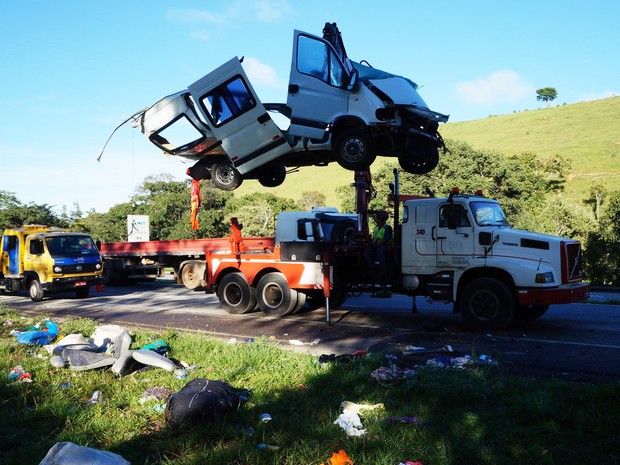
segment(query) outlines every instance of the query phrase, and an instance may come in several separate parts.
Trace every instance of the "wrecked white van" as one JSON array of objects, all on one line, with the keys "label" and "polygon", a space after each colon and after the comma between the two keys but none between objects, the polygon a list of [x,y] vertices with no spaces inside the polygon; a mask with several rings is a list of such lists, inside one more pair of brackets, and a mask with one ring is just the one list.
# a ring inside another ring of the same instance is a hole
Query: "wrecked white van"
[{"label": "wrecked white van", "polygon": [[[326,23],[322,38],[298,30],[294,32],[293,55],[286,103],[262,104],[251,85],[238,58],[234,58],[176,94],[169,95],[139,114],[133,123],[154,144],[166,153],[193,164],[186,173],[196,179],[210,178],[216,187],[226,190],[236,189],[245,178],[257,179],[264,186],[273,187],[283,183],[288,170],[311,165],[324,165],[335,161],[348,170],[368,169],[377,156],[397,157],[400,165],[405,171],[416,174],[428,173],[437,166],[443,142],[438,132],[439,123],[448,121],[448,116],[430,110],[417,91],[417,85],[408,79],[351,61],[347,56],[340,33],[335,23]],[[290,124],[281,130],[272,117],[276,112]]]}]

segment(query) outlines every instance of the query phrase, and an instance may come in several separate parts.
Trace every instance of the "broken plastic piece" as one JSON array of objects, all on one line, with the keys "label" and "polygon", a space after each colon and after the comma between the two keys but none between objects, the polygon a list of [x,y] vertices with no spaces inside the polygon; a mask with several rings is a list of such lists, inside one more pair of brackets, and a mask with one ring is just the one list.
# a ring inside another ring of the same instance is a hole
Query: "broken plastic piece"
[{"label": "broken plastic piece", "polygon": [[80,464],[103,465],[130,465],[130,462],[126,461],[122,456],[108,451],[103,451],[88,447],[80,446],[70,442],[58,442],[50,449],[39,465],[69,465]]}]

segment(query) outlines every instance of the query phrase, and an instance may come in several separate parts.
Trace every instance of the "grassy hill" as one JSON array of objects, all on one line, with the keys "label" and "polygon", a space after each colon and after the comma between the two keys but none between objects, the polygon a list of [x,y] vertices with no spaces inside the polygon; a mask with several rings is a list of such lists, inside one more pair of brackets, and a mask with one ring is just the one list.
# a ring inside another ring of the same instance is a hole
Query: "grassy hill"
[{"label": "grassy hill", "polygon": [[[611,190],[620,189],[620,96],[605,99],[522,112],[483,119],[442,125],[440,131],[444,139],[456,139],[465,141],[475,148],[496,150],[507,155],[531,152],[544,159],[557,154],[562,155],[571,161],[572,167],[564,196],[577,203],[588,197],[590,186],[599,183]],[[279,196],[297,199],[305,191],[320,191],[326,195],[328,205],[340,206],[335,194],[336,187],[353,183],[353,174],[334,163],[327,167],[302,168],[299,172],[288,175],[284,185],[267,190]],[[235,191],[236,195],[243,195],[266,190],[256,181],[245,181],[243,185]],[[396,159],[379,158],[374,167],[385,160],[392,161]]]}]

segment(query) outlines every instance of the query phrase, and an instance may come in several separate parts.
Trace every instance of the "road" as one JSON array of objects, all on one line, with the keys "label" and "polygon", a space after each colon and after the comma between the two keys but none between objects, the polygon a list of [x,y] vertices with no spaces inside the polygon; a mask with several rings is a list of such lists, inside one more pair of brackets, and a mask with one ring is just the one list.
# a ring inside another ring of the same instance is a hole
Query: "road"
[{"label": "road", "polygon": [[[102,323],[118,324],[129,328],[168,328],[206,333],[225,340],[266,337],[278,342],[282,347],[314,354],[342,354],[368,350],[403,351],[408,345],[432,349],[450,345],[459,354],[489,355],[509,370],[534,376],[551,376],[585,380],[618,381],[620,377],[620,307],[620,297],[594,293],[591,299],[594,303],[552,306],[545,316],[535,322],[519,323],[506,330],[491,333],[470,331],[463,328],[460,315],[451,314],[451,305],[430,302],[416,298],[417,313],[412,312],[412,298],[397,295],[390,299],[375,299],[366,295],[349,297],[343,306],[330,312],[330,325],[326,324],[326,310],[306,311],[284,318],[267,318],[258,313],[243,315],[229,315],[220,308],[216,297],[200,291],[191,291],[169,281],[159,282],[121,287],[107,287],[101,292],[92,292],[88,299],[78,299],[69,294],[46,297],[42,302],[34,303],[23,293],[15,295],[0,295],[0,301],[21,313],[42,315],[59,320],[67,316],[92,318]],[[430,356],[413,354],[407,358],[412,363],[424,363]]]}]

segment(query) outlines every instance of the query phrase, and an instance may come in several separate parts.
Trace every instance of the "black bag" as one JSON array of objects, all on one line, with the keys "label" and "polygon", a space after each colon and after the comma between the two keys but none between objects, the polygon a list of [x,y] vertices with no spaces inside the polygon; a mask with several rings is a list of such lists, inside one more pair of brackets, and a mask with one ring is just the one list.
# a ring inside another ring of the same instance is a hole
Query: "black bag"
[{"label": "black bag", "polygon": [[211,380],[198,378],[188,382],[180,391],[170,396],[166,406],[166,419],[172,427],[177,427],[183,424],[201,421],[211,421],[224,416],[229,412],[237,410],[241,401],[234,387],[223,381]]}]

